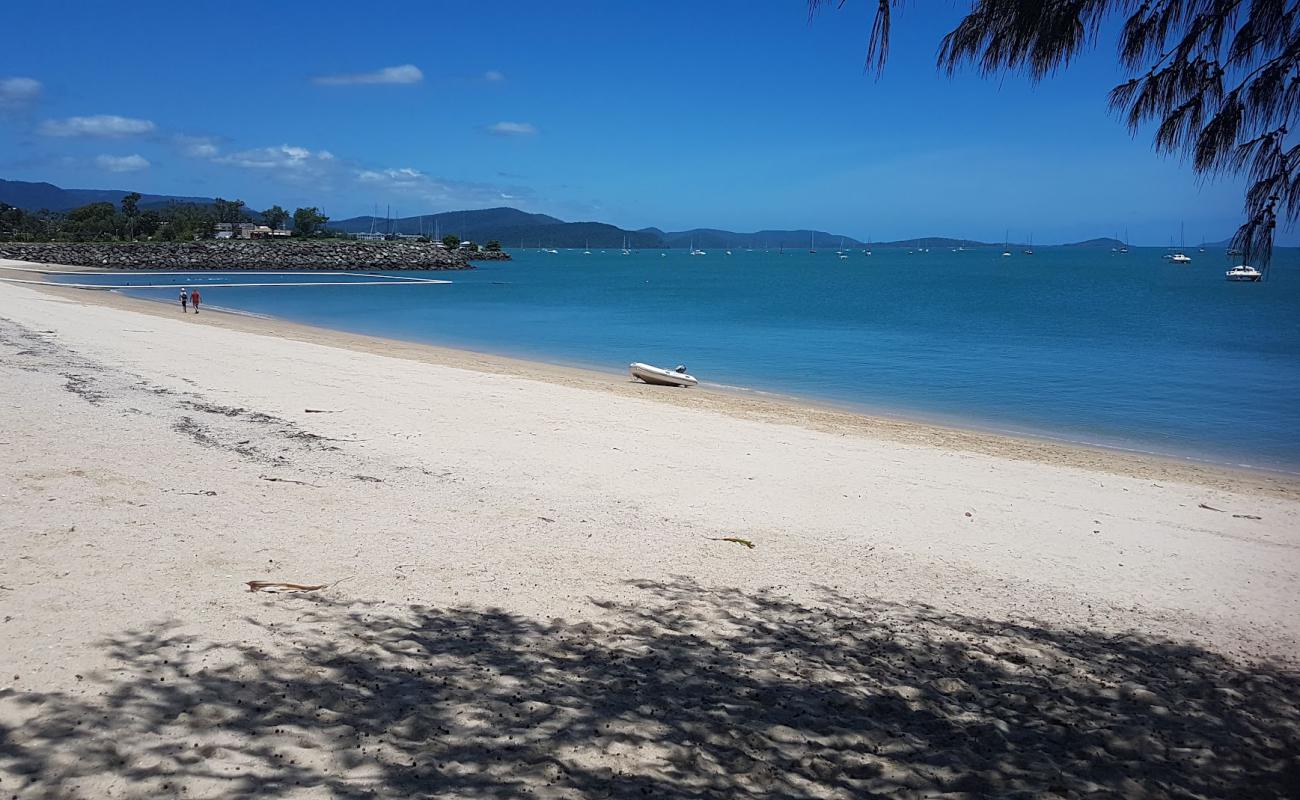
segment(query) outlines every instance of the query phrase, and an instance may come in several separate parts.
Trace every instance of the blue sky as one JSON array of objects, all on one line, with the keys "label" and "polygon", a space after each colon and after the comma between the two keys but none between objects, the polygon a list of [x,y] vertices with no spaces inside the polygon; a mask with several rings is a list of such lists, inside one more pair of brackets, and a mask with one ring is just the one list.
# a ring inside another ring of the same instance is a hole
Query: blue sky
[{"label": "blue sky", "polygon": [[744,2],[387,3],[380,6],[317,2],[308,13],[291,4],[218,9],[210,4],[135,2],[127,6],[46,0],[10,8],[0,74],[0,176],[80,188],[127,188],[156,193],[240,197],[256,208],[313,204],[337,219],[391,206],[403,215],[506,204],[571,220],[597,219],[628,227],[820,228],[881,240],[937,233],[1000,241],[1004,232],[1043,243],[1130,232],[1138,243],[1166,244],[1185,221],[1188,243],[1225,238],[1240,221],[1241,194],[1238,180],[1199,181],[1183,163],[1152,153],[1149,132],[1134,138],[1106,109],[1106,91],[1120,80],[1110,38],[1067,71],[1036,86],[1018,76],[987,80],[969,71],[950,80],[933,66],[938,41],[959,17],[962,3],[909,3],[897,17],[891,59],[882,80],[862,71],[872,4],[858,0],[809,20],[803,0]]}]

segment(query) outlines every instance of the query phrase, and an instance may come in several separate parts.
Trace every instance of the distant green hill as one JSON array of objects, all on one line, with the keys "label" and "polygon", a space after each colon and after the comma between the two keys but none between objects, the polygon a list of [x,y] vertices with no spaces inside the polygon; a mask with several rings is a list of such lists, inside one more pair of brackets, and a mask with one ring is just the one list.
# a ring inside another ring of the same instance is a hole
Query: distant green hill
[{"label": "distant green hill", "polygon": [[[65,211],[96,202],[107,202],[118,204],[130,190],[66,189],[45,182],[29,182],[0,179],[0,201],[19,208],[34,211],[45,209],[52,211]],[[142,194],[142,198],[138,205],[142,208],[165,205],[172,202],[207,204],[214,202],[211,198]]]},{"label": "distant green hill", "polygon": [[[366,216],[331,221],[329,227],[351,233],[367,232],[439,235],[453,234],[477,242],[496,240],[509,248],[621,248],[626,240],[628,246],[635,249],[684,248],[694,245],[703,249],[748,248],[808,248],[814,232],[810,230],[768,230],[749,233],[741,233],[717,229],[698,229],[668,233],[657,228],[629,230],[601,222],[568,222],[546,215],[526,213],[512,208],[502,207],[390,219]],[[816,230],[817,247],[832,250],[836,249],[843,238],[845,248],[860,248],[864,244],[854,238]]]},{"label": "distant green hill", "polygon": [[1101,237],[1064,245],[1064,247],[1110,249],[1125,246],[1124,243],[1117,239],[1106,237]]},{"label": "distant green hill", "polygon": [[[706,250],[742,249],[807,250],[814,242],[817,250],[834,251],[842,245],[847,249],[860,250],[869,246],[860,239],[828,231],[804,229],[771,229],[745,233],[707,227],[671,232],[653,226],[632,231],[598,221],[569,222],[544,214],[531,213],[509,207],[495,207],[389,219],[372,216],[361,216],[329,221],[329,228],[350,233],[452,234],[479,243],[496,240],[507,248],[621,248],[625,242],[633,249],[684,248],[693,246]],[[28,210],[64,211],[94,202],[111,202],[117,205],[128,190],[64,189],[53,184],[0,179],[0,202]],[[872,248],[957,248],[1002,247],[1002,243],[933,236],[871,243]],[[177,203],[211,204],[213,198],[143,194],[140,206],[145,208]],[[1098,238],[1059,246],[1063,247],[1108,249],[1122,246],[1115,238]],[[257,210],[246,209],[255,220],[261,216]],[[1020,249],[1026,245],[1011,243],[1011,248]],[[1226,247],[1226,241],[1209,246]]]}]

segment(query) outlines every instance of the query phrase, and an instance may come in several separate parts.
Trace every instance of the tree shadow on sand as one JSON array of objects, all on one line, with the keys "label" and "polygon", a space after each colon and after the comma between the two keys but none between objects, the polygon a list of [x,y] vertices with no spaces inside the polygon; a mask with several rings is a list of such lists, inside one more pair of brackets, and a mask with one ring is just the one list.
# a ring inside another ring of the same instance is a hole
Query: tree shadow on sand
[{"label": "tree shadow on sand", "polygon": [[83,693],[0,694],[0,789],[5,797],[306,797],[653,798],[1015,796],[1295,797],[1300,791],[1300,676],[1275,667],[1244,667],[1208,651],[1168,641],[1009,624],[824,592],[814,603],[773,594],[708,589],[683,581],[632,583],[625,602],[601,602],[595,623],[544,622],[498,611],[379,606],[281,598],[304,606],[298,623],[275,627],[277,650],[208,643],[167,630],[127,633],[105,643],[121,669],[87,681]]}]

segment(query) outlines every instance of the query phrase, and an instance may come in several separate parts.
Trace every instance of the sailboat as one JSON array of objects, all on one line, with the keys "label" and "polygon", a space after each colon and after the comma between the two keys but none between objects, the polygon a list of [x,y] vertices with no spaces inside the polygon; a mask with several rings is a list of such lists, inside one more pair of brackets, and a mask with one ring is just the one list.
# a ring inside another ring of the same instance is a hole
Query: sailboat
[{"label": "sailboat", "polygon": [[628,245],[627,237],[625,234],[623,244],[622,255],[630,255],[631,251],[629,250]]},{"label": "sailboat", "polygon": [[1012,255],[1009,249],[1009,228],[1004,234],[1004,249],[1002,253],[1002,257],[1009,257]]},{"label": "sailboat", "polygon": [[871,238],[869,235],[866,248],[864,251],[864,255],[868,256],[872,256],[871,242]]},{"label": "sailboat", "polygon": [[1189,263],[1193,260],[1184,253],[1185,245],[1184,241],[1185,237],[1185,226],[1180,223],[1180,249],[1171,256],[1171,261],[1175,263],[1184,264]]},{"label": "sailboat", "polygon": [[592,254],[589,248],[589,239],[587,239],[585,244],[584,251],[584,255],[590,255]]},{"label": "sailboat", "polygon": [[848,255],[844,251],[844,238],[842,236],[841,241],[839,248],[837,252],[839,259],[844,260],[848,258]]},{"label": "sailboat", "polygon": [[1128,242],[1129,232],[1127,228],[1126,228],[1123,240],[1122,239],[1119,251],[1122,255],[1129,251]]},{"label": "sailboat", "polygon": [[705,252],[696,248],[693,239],[691,240],[690,255],[693,256],[704,256],[707,254]]},{"label": "sailboat", "polygon": [[1034,252],[1032,244],[1032,232],[1029,237],[1029,246],[1023,250],[1023,254],[1033,256]]},{"label": "sailboat", "polygon": [[815,247],[815,232],[811,232],[810,247],[809,253],[815,254],[817,251]]}]

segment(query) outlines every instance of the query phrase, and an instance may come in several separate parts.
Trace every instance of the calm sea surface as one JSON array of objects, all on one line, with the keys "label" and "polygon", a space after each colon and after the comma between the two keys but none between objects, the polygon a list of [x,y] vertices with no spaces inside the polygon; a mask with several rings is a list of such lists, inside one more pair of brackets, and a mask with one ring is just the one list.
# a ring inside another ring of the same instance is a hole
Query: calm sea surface
[{"label": "calm sea surface", "polygon": [[[1222,251],[1195,252],[1189,267],[1162,260],[1160,249],[1135,249],[1129,253],[1041,247],[1034,256],[1002,257],[997,250],[915,252],[881,249],[840,260],[832,249],[818,252],[713,251],[694,258],[683,252],[515,252],[513,262],[484,264],[476,271],[429,274],[454,281],[451,285],[225,288],[221,282],[250,280],[251,276],[129,277],[134,282],[167,280],[203,288],[205,304],[351,331],[616,371],[637,360],[671,366],[683,362],[704,382],[814,398],[865,410],[1243,465],[1300,472],[1300,251],[1282,250],[1263,284],[1228,284],[1222,274],[1230,264]],[[174,302],[175,290],[132,290],[136,294]],[[259,275],[254,280],[313,280]]]}]

